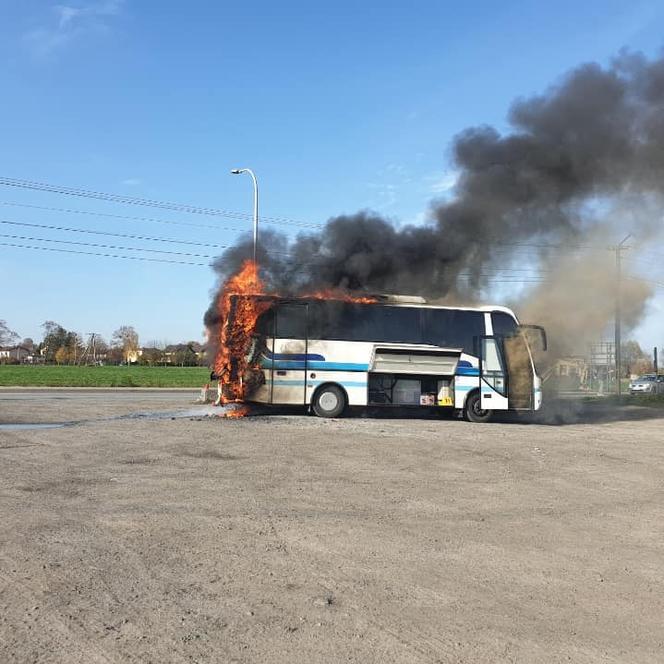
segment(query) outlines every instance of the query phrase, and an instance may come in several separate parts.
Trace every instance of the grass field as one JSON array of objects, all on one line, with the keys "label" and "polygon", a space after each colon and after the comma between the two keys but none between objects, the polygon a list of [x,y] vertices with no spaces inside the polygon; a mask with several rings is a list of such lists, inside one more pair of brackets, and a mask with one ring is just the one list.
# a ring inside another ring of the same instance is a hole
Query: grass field
[{"label": "grass field", "polygon": [[208,382],[210,371],[204,367],[156,367],[134,366],[39,366],[17,365],[0,365],[0,386],[23,386],[30,387],[45,386],[80,387],[199,387]]}]

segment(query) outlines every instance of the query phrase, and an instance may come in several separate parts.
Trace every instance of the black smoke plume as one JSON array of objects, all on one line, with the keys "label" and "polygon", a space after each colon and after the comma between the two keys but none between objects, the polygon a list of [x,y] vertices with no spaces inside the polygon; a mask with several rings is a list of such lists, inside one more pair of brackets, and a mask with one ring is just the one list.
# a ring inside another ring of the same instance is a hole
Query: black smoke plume
[{"label": "black smoke plume", "polygon": [[[262,231],[259,259],[267,285],[285,293],[299,293],[328,287],[375,293],[386,292],[419,294],[434,298],[468,298],[489,280],[496,270],[510,265],[510,257],[525,243],[537,244],[529,254],[538,262],[555,260],[546,247],[566,246],[601,237],[606,244],[629,231],[641,240],[657,229],[657,224],[635,211],[658,200],[664,189],[664,59],[649,60],[642,55],[623,52],[607,67],[588,63],[573,70],[542,95],[514,101],[508,116],[511,131],[503,135],[490,126],[472,127],[461,132],[453,141],[452,154],[458,177],[453,200],[432,203],[427,225],[398,227],[369,211],[331,218],[319,232],[303,233],[291,241],[275,232]],[[237,269],[252,252],[249,237],[224,253],[213,265],[222,281]],[[630,207],[629,228],[615,229],[613,210]]]}]

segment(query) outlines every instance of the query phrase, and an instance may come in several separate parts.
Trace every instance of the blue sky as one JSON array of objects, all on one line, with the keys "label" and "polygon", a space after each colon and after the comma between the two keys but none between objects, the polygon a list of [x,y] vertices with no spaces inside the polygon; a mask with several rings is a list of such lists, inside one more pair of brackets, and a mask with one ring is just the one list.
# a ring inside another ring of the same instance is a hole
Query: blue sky
[{"label": "blue sky", "polygon": [[[664,6],[657,2],[442,2],[253,2],[133,0],[0,0],[1,176],[251,213],[251,183],[228,173],[233,166],[250,166],[259,174],[262,214],[318,224],[337,214],[370,207],[400,223],[422,221],[432,197],[443,195],[450,185],[449,141],[468,125],[490,123],[502,129],[512,99],[542,91],[568,69],[586,60],[605,62],[623,46],[654,55],[663,47]],[[0,246],[1,316],[22,336],[41,337],[40,324],[49,318],[79,332],[97,331],[106,337],[121,324],[134,324],[144,341],[198,339],[214,278],[210,268],[101,258]],[[0,187],[0,220],[85,228],[231,245],[247,222]],[[0,233],[207,254],[215,249],[161,244],[0,224]],[[664,308],[661,295],[637,336],[645,346],[664,343],[660,332]],[[219,230],[22,207],[7,203],[145,217],[209,226],[219,225]],[[4,242],[71,248],[78,247],[0,237]],[[501,290],[492,299],[508,296]]]}]

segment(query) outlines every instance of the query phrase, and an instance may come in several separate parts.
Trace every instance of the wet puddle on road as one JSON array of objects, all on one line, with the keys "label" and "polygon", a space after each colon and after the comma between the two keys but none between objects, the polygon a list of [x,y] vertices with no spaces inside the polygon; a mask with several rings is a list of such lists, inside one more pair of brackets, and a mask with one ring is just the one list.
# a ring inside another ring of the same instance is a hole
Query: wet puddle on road
[{"label": "wet puddle on road", "polygon": [[187,409],[167,411],[147,411],[132,413],[125,415],[109,418],[111,420],[140,419],[167,419],[223,417],[228,410],[224,407],[209,405],[205,405]]},{"label": "wet puddle on road", "polygon": [[17,431],[28,430],[51,429],[60,428],[73,424],[71,423],[8,423],[4,424],[0,423],[0,431]]},{"label": "wet puddle on road", "polygon": [[158,411],[144,411],[115,416],[96,419],[72,421],[57,423],[0,423],[0,431],[26,431],[31,430],[54,429],[95,422],[108,422],[128,420],[160,420],[193,419],[224,418],[228,412],[234,409],[210,405],[205,405],[180,410]]}]

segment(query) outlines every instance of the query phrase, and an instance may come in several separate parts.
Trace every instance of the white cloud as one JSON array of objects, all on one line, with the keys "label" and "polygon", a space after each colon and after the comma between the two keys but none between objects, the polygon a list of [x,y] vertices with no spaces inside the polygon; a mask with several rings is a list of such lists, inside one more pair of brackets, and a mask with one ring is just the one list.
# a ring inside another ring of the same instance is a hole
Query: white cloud
[{"label": "white cloud", "polygon": [[443,171],[427,176],[426,180],[428,184],[429,193],[440,196],[451,193],[457,184],[459,173],[455,171]]},{"label": "white cloud", "polygon": [[61,30],[65,30],[75,19],[81,15],[83,11],[82,9],[68,6],[57,5],[54,9],[59,18],[58,23],[58,28]]},{"label": "white cloud", "polygon": [[422,226],[426,224],[430,219],[430,214],[426,211],[420,211],[413,216],[404,220],[404,224],[408,225],[417,226]]},{"label": "white cloud", "polygon": [[129,178],[122,180],[121,184],[127,186],[138,186],[142,184],[142,180],[138,178]]},{"label": "white cloud", "polygon": [[63,48],[75,40],[91,33],[108,30],[108,21],[121,13],[125,0],[98,0],[93,2],[80,2],[70,5],[55,4],[51,7],[52,16],[50,20],[26,33],[24,37],[24,42],[35,57],[44,58]]}]

